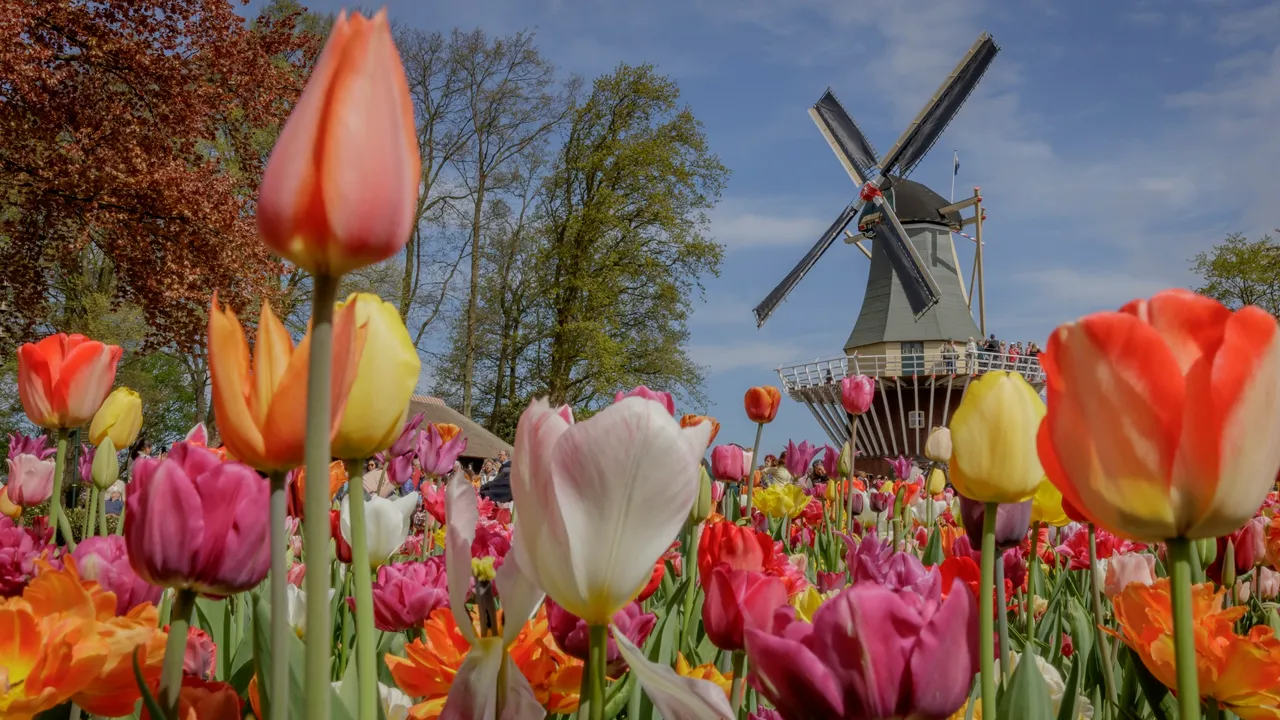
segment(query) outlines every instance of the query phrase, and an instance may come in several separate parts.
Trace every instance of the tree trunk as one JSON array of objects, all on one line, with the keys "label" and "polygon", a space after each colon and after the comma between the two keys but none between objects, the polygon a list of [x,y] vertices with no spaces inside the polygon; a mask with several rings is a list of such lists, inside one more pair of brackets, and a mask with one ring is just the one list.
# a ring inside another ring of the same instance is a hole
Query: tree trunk
[{"label": "tree trunk", "polygon": [[462,414],[469,419],[472,415],[473,391],[473,379],[477,345],[476,340],[478,300],[481,265],[480,245],[481,241],[481,225],[485,187],[485,175],[482,167],[477,170],[477,179],[472,224],[471,253],[471,275],[465,332],[465,341],[466,347],[462,380],[463,390],[463,403]]}]

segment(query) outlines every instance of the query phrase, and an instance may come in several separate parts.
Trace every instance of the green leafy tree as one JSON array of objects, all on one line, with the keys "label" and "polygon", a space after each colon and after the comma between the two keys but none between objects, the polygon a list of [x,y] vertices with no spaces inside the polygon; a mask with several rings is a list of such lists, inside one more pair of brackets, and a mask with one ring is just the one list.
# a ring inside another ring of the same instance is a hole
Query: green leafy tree
[{"label": "green leafy tree", "polygon": [[1242,234],[1234,233],[1208,250],[1197,254],[1191,261],[1192,270],[1200,277],[1201,285],[1196,291],[1217,299],[1233,309],[1248,305],[1256,305],[1275,315],[1280,314],[1280,247],[1269,234],[1258,240],[1250,240]]}]

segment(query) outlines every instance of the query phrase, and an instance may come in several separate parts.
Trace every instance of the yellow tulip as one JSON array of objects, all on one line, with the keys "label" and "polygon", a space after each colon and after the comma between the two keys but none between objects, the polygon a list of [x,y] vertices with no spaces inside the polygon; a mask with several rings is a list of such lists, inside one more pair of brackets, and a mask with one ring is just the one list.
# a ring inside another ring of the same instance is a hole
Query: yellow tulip
[{"label": "yellow tulip", "polygon": [[803,591],[790,599],[789,604],[796,610],[796,618],[812,624],[813,615],[824,602],[838,593],[835,589],[824,594],[819,592],[814,586],[810,585]]},{"label": "yellow tulip", "polygon": [[778,517],[787,516],[794,518],[799,515],[808,504],[809,497],[800,486],[788,484],[778,485],[778,504],[776,509]]},{"label": "yellow tulip", "polygon": [[338,303],[338,312],[354,303],[356,323],[366,331],[364,348],[359,360],[355,379],[348,397],[339,428],[332,445],[332,456],[350,460],[366,458],[391,446],[401,433],[410,400],[419,378],[422,363],[395,306],[372,294],[351,294],[344,302]]},{"label": "yellow tulip", "polygon": [[109,394],[92,419],[89,432],[89,438],[94,445],[102,445],[104,438],[110,437],[114,445],[117,449],[130,447],[137,437],[142,425],[142,402],[138,393],[128,388],[119,387]]},{"label": "yellow tulip", "polygon": [[946,484],[946,477],[944,472],[938,467],[934,467],[931,471],[928,478],[926,489],[928,495],[932,496],[943,492]]},{"label": "yellow tulip", "polygon": [[1036,436],[1046,412],[1045,404],[1020,374],[993,370],[972,383],[951,422],[952,454],[949,465],[952,483],[961,495],[980,502],[1018,503],[1033,497],[1044,475],[1037,451]]},{"label": "yellow tulip", "polygon": [[1039,522],[1058,527],[1062,527],[1072,522],[1063,509],[1063,496],[1051,482],[1046,478],[1041,481],[1034,495],[1031,518],[1033,522]]}]

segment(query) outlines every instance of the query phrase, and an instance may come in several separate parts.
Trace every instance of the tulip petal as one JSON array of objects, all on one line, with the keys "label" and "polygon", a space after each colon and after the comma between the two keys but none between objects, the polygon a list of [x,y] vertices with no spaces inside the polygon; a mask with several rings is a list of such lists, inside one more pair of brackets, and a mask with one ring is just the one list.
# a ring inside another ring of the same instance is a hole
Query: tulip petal
[{"label": "tulip petal", "polygon": [[501,567],[497,570],[495,582],[501,602],[504,617],[503,638],[505,646],[509,646],[514,643],[528,619],[532,617],[546,595],[519,566],[518,555],[509,552]]},{"label": "tulip petal", "polygon": [[603,625],[649,582],[655,560],[666,551],[683,524],[698,494],[699,460],[705,450],[710,430],[709,423],[682,430],[663,405],[637,397],[629,397],[608,407],[588,421],[568,427],[553,449],[551,473],[558,507],[530,507],[535,516],[559,516],[569,541],[567,546],[554,547],[543,534],[533,553],[541,562],[539,573],[543,580],[550,574],[557,586],[541,583],[555,601],[591,624]]},{"label": "tulip petal", "polygon": [[1280,335],[1275,318],[1258,308],[1246,307],[1233,314],[1225,325],[1224,339],[1216,354],[1203,357],[1187,375],[1187,407],[1195,409],[1186,413],[1181,446],[1174,472],[1174,486],[1186,494],[1182,521],[1189,526],[1184,535],[1193,539],[1215,537],[1232,532],[1253,516],[1274,484],[1280,465],[1280,413]]},{"label": "tulip petal", "polygon": [[[143,497],[145,504],[132,514],[136,518],[148,518],[144,523],[126,523],[126,534],[136,529],[137,538],[150,552],[140,553],[131,547],[130,557],[145,555],[154,565],[138,563],[134,568],[142,578],[154,584],[169,584],[163,581],[174,578],[190,578],[194,576],[194,567],[205,539],[205,515],[200,497],[191,479],[184,471],[182,463],[169,460],[158,463],[145,490],[135,493]],[[127,544],[135,547],[135,541]]]},{"label": "tulip petal", "polygon": [[[495,637],[485,637],[473,643],[451,683],[440,720],[474,720],[478,718],[494,718],[497,712],[498,696],[504,694],[504,706],[500,720],[541,720],[547,716],[522,671],[512,663],[500,639]],[[506,663],[506,688],[499,688],[502,667]]]},{"label": "tulip petal", "polygon": [[650,662],[643,652],[630,641],[624,633],[614,630],[613,634],[620,652],[654,706],[666,720],[731,720],[734,716],[724,691],[710,681],[680,676],[671,667]]},{"label": "tulip petal", "polygon": [[[36,344],[23,344],[18,351],[18,384],[19,396],[25,412],[31,421],[41,427],[58,427],[59,423],[53,403],[54,374],[51,365],[51,359],[41,348],[49,345],[49,340],[58,340],[55,336]],[[60,365],[60,353],[57,360]],[[60,352],[60,343],[55,343],[59,347]]]},{"label": "tulip petal", "polygon": [[1232,312],[1216,300],[1179,288],[1160,292],[1148,300],[1138,299],[1122,307],[1119,312],[1134,315],[1152,327],[1158,332],[1177,361],[1181,372],[1185,375],[1201,356],[1214,354],[1223,340],[1223,329]]},{"label": "tulip petal", "polygon": [[1175,512],[1169,497],[1169,486],[1184,407],[1184,385],[1178,362],[1157,331],[1131,314],[1099,313],[1055,330],[1040,360],[1047,376],[1048,410],[1038,441],[1043,457],[1051,446],[1053,458],[1044,458],[1046,473],[1067,499],[1098,524],[1115,533],[1141,539],[1162,539],[1177,536]]},{"label": "tulip petal", "polygon": [[220,308],[215,293],[210,311],[208,331],[208,356],[212,387],[211,394],[219,430],[224,445],[233,456],[255,467],[260,467],[265,453],[265,441],[250,405],[252,392],[248,344],[240,322],[230,308]]},{"label": "tulip petal", "polygon": [[[963,705],[972,679],[979,668],[975,661],[979,656],[978,612],[975,599],[963,581],[954,578],[949,593],[917,637],[909,668],[915,712],[923,717],[948,717]],[[947,658],[947,662],[938,662],[939,658]]]},{"label": "tulip petal", "polygon": [[[535,560],[534,553],[545,544],[548,549],[568,547],[569,540],[560,515],[557,484],[544,480],[551,477],[552,451],[570,424],[542,398],[532,400],[517,424],[515,448],[511,462],[510,479],[514,504],[520,508],[530,507],[531,511],[521,515],[521,520],[513,525],[513,549],[523,569],[540,588],[548,589],[548,573],[572,573],[567,564],[548,564],[547,572]],[[548,508],[546,512],[532,512],[533,508]]]},{"label": "tulip petal", "polygon": [[472,621],[466,610],[466,600],[472,578],[471,551],[479,518],[477,494],[475,490],[462,472],[455,472],[449,479],[446,490],[446,532],[445,551],[450,607],[461,632],[472,645],[476,646],[476,637]]},{"label": "tulip petal", "polygon": [[252,362],[253,370],[252,412],[258,426],[264,426],[276,392],[289,370],[291,357],[294,353],[293,340],[284,326],[274,313],[269,303],[264,301],[261,310]]},{"label": "tulip petal", "polygon": [[105,345],[96,341],[80,344],[65,357],[53,392],[55,407],[65,408],[65,416],[61,419],[68,428],[78,426],[90,421],[109,393],[115,378],[117,366],[122,354],[121,347]]}]

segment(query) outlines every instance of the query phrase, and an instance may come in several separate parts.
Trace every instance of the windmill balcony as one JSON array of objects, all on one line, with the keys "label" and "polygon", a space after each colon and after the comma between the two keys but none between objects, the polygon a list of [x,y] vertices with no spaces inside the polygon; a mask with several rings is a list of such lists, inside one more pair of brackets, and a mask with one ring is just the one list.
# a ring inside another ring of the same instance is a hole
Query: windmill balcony
[{"label": "windmill balcony", "polygon": [[[980,351],[970,358],[962,349],[958,357],[938,351],[901,354],[839,356],[782,366],[777,371],[789,398],[805,405],[837,448],[856,434],[856,446],[866,460],[859,459],[859,468],[873,473],[888,474],[888,466],[884,459],[902,455],[921,459],[929,432],[934,426],[947,426],[973,379],[993,370],[1017,372],[1038,390],[1044,386],[1044,374],[1036,358]],[[858,373],[875,379],[876,393],[869,411],[856,419],[846,414],[841,403],[841,380]]]}]

